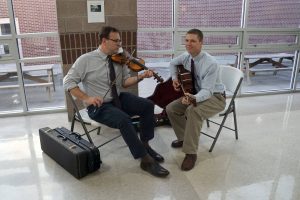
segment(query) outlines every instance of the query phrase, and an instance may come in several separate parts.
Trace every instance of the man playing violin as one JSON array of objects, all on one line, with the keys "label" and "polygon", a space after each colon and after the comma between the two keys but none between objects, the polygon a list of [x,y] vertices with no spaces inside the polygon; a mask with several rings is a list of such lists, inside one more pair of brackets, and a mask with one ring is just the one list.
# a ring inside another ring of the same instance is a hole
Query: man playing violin
[{"label": "man playing violin", "polygon": [[167,105],[166,111],[171,124],[177,137],[177,140],[173,141],[171,145],[174,148],[178,148],[182,147],[182,151],[186,154],[181,166],[181,169],[185,171],[191,170],[194,166],[197,159],[197,154],[199,139],[203,121],[224,110],[226,104],[225,99],[222,95],[224,92],[224,85],[220,83],[218,77],[219,67],[216,60],[206,52],[202,51],[203,39],[203,33],[197,29],[190,29],[185,36],[185,42],[186,52],[173,59],[170,63],[170,72],[172,77],[174,90],[179,91],[182,87],[178,79],[177,65],[182,65],[187,70],[191,72],[194,94],[188,93],[184,93],[184,97],[175,100]]},{"label": "man playing violin", "polygon": [[[150,100],[125,92],[120,92],[121,87],[126,88],[135,84],[142,80],[153,76],[153,72],[149,70],[144,71],[143,73],[130,78],[128,66],[117,63],[112,63],[111,56],[118,53],[121,46],[120,32],[115,27],[103,27],[102,31],[99,35],[100,44],[98,49],[80,56],[75,62],[64,79],[64,88],[70,91],[72,95],[81,100],[87,105],[88,113],[91,119],[110,127],[119,129],[124,140],[128,146],[131,153],[135,159],[141,158],[140,167],[144,170],[155,176],[161,177],[165,177],[170,173],[158,163],[164,161],[164,158],[150,147],[149,142],[154,136],[154,129],[155,125],[154,114],[154,105]],[[140,118],[140,139],[131,121],[131,117],[137,114]],[[78,83],[82,83],[83,89],[78,88]],[[115,74],[115,78],[111,78],[111,74]],[[114,88],[116,92],[114,96]]]}]

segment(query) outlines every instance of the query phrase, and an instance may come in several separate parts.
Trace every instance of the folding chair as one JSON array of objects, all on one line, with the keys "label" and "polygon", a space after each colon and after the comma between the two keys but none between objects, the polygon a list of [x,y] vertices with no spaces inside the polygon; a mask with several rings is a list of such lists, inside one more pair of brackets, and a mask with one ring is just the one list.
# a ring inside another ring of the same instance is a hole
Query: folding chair
[{"label": "folding chair", "polygon": [[[207,127],[211,127],[210,126],[209,122],[213,123],[219,126],[218,130],[215,136],[212,136],[203,132],[200,132],[203,134],[213,139],[213,142],[208,152],[212,152],[213,149],[222,130],[224,128],[228,129],[235,132],[235,137],[237,141],[238,137],[238,133],[237,122],[236,114],[235,99],[240,88],[243,78],[243,73],[238,69],[234,67],[230,66],[220,66],[220,68],[219,77],[221,81],[225,86],[226,93],[229,92],[233,95],[232,96],[230,102],[226,107],[218,116],[223,117],[221,123],[218,123],[209,119],[206,120],[207,124]],[[230,127],[224,125],[227,118],[229,114],[233,113],[234,123],[234,128],[230,128]]]},{"label": "folding chair", "polygon": [[[81,125],[85,133],[80,136],[86,135],[91,143],[93,143],[91,137],[90,138],[90,133],[96,130],[97,130],[97,135],[100,135],[101,128],[102,124],[95,121],[91,119],[88,115],[87,110],[86,108],[79,110],[79,109],[76,102],[74,98],[68,90],[66,93],[70,100],[73,108],[73,116],[71,125],[71,129],[72,133],[74,131],[75,121],[80,122]],[[98,148],[116,139],[122,135],[120,134],[116,136],[101,144],[96,148]],[[89,131],[86,125],[88,125],[93,127],[95,127],[90,130]]]}]

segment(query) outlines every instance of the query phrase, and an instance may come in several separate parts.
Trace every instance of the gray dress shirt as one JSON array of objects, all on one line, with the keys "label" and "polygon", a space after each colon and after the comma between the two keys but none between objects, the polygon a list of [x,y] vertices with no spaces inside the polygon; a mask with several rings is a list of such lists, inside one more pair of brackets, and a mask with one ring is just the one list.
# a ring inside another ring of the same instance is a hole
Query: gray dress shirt
[{"label": "gray dress shirt", "polygon": [[[98,49],[88,53],[84,54],[77,59],[68,72],[63,81],[64,89],[69,90],[78,86],[82,83],[81,89],[89,96],[99,96],[103,97],[109,89],[111,84],[109,76],[109,72],[107,55],[105,54],[98,48]],[[130,77],[129,73],[130,71],[127,66],[123,66],[114,62],[114,66],[117,78],[116,83],[117,90],[119,95],[123,82]],[[103,102],[108,102],[112,101],[111,89],[106,96]]]},{"label": "gray dress shirt", "polygon": [[196,97],[196,102],[200,102],[204,101],[208,99],[215,93],[223,92],[225,88],[221,82],[219,76],[219,67],[215,58],[206,52],[201,51],[197,56],[193,58],[188,52],[186,52],[173,59],[170,63],[170,71],[172,79],[177,79],[177,65],[183,65],[186,70],[191,71],[191,59],[195,60],[194,61],[195,71],[195,87],[197,92],[194,96]]}]

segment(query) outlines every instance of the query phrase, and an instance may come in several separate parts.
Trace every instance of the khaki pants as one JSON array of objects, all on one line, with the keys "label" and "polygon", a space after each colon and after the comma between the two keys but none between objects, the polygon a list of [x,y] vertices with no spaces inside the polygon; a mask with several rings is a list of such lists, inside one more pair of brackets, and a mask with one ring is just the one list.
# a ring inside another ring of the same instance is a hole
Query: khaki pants
[{"label": "khaki pants", "polygon": [[182,151],[187,154],[197,154],[199,139],[200,134],[203,122],[207,119],[224,110],[226,103],[225,99],[221,94],[217,94],[202,102],[197,103],[197,106],[189,105],[189,106],[181,104],[181,98],[174,101],[167,105],[166,110],[168,117],[176,135],[178,140],[184,141]]}]

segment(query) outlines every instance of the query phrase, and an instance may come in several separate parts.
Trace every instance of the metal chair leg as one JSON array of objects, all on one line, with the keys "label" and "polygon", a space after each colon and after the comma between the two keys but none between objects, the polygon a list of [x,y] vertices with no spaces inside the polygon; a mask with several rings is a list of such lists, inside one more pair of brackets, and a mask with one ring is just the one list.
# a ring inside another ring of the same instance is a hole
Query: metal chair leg
[{"label": "metal chair leg", "polygon": [[100,135],[101,127],[98,127],[97,130],[97,135]]},{"label": "metal chair leg", "polygon": [[75,122],[76,118],[75,120],[75,114],[74,114],[72,119],[71,126],[71,130],[73,133],[74,130]]},{"label": "metal chair leg", "polygon": [[214,140],[209,150],[209,152],[212,152],[213,149],[220,134],[224,124],[228,115],[227,112],[225,116],[224,116],[222,121],[220,125],[217,133],[215,137],[214,136]]},{"label": "metal chair leg", "polygon": [[235,137],[237,141],[238,139],[238,133],[237,120],[235,107],[235,103],[233,103],[233,111],[234,123]]}]

